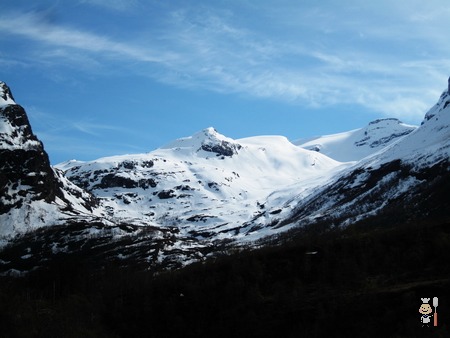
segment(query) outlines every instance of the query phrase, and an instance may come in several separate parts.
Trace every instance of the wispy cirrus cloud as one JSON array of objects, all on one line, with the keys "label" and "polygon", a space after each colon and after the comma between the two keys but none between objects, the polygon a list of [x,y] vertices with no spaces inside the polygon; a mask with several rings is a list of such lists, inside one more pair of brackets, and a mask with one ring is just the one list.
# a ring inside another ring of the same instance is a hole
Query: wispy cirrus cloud
[{"label": "wispy cirrus cloud", "polygon": [[[387,115],[410,118],[416,120],[422,117],[424,111],[435,98],[436,89],[431,95],[429,88],[436,88],[436,84],[442,83],[443,71],[446,62],[437,65],[433,58],[422,57],[419,53],[410,53],[406,50],[403,55],[391,50],[391,46],[397,44],[399,37],[387,34],[398,22],[380,29],[378,20],[364,26],[358,19],[349,27],[348,23],[334,20],[340,13],[324,13],[308,10],[305,14],[297,12],[297,22],[312,21],[311,14],[331,19],[332,30],[321,24],[314,26],[299,38],[294,31],[286,31],[285,36],[273,36],[267,31],[255,31],[248,27],[243,28],[233,22],[232,14],[205,11],[200,17],[209,19],[197,20],[195,16],[185,10],[174,13],[170,41],[178,37],[180,41],[176,46],[183,55],[183,63],[174,65],[189,76],[176,78],[167,77],[168,81],[183,83],[188,86],[204,86],[216,91],[246,93],[253,96],[273,98],[314,107],[322,107],[337,104],[358,104],[370,109]],[[396,48],[403,49],[422,44],[434,46],[435,37],[431,34],[423,36],[418,43],[416,36],[410,36],[407,29],[403,29],[401,38],[404,45]],[[407,68],[406,64],[416,64],[419,68],[416,73]],[[278,14],[278,19],[292,15],[292,13]],[[270,21],[271,27],[285,23]],[[404,18],[400,25],[407,25],[409,18]],[[381,16],[387,13],[388,9],[376,15]],[[364,34],[360,33],[360,28],[364,30]]]},{"label": "wispy cirrus cloud", "polygon": [[[120,153],[143,152],[147,150],[145,147],[133,145],[133,142],[127,143],[125,136],[136,136],[137,132],[133,128],[126,126],[120,126],[108,124],[100,120],[61,117],[53,112],[43,111],[33,106],[26,109],[35,134],[44,142],[46,151],[55,156],[63,159],[67,153],[83,153],[84,156],[94,158],[102,156],[115,155]],[[110,137],[107,135],[120,135],[120,137]]]},{"label": "wispy cirrus cloud", "polygon": [[101,123],[97,123],[85,121],[73,121],[68,125],[72,128],[83,133],[88,134],[92,136],[101,136],[102,133],[106,131],[110,132],[112,131],[119,132],[123,134],[131,132],[128,129],[113,125],[110,125]]},{"label": "wispy cirrus cloud", "polygon": [[78,29],[70,28],[48,22],[45,17],[38,12],[32,12],[24,14],[11,14],[0,16],[0,30],[5,34],[7,33],[21,36],[31,40],[48,44],[54,46],[71,48],[88,52],[99,54],[104,57],[118,57],[130,59],[143,62],[163,62],[166,58],[170,58],[169,53],[164,53],[160,50],[156,51],[149,47],[143,48],[115,40],[103,35],[92,33]]},{"label": "wispy cirrus cloud", "polygon": [[122,126],[112,125],[92,119],[86,119],[62,117],[52,112],[43,111],[33,106],[27,108],[28,114],[32,124],[35,127],[39,130],[44,128],[50,134],[54,133],[69,132],[75,131],[94,136],[100,136],[104,132],[116,131],[122,134],[130,133],[134,132],[130,129]]},{"label": "wispy cirrus cloud", "polygon": [[[204,5],[178,8],[162,13],[158,21],[159,30],[145,24],[139,34],[135,31],[129,32],[130,38],[121,40],[111,36],[49,22],[37,12],[0,16],[0,30],[6,34],[14,34],[53,48],[39,51],[40,60],[64,61],[93,69],[113,69],[123,64],[131,64],[130,68],[141,75],[173,86],[266,98],[312,107],[324,107],[340,104],[356,104],[387,115],[419,119],[428,105],[435,100],[436,84],[442,82],[443,70],[449,68],[450,62],[445,53],[450,50],[444,38],[446,21],[439,10],[419,17],[412,11],[384,1],[385,6],[359,5],[351,0],[349,6],[308,8],[296,5],[275,8],[266,2],[257,7],[247,7],[243,13]],[[121,10],[137,5],[137,1],[103,0],[82,0],[87,4]],[[91,126],[84,126],[86,132],[96,132]],[[255,19],[243,21],[242,16],[250,17],[251,13]],[[384,17],[386,24],[380,24]],[[443,1],[433,0],[436,4]]]}]

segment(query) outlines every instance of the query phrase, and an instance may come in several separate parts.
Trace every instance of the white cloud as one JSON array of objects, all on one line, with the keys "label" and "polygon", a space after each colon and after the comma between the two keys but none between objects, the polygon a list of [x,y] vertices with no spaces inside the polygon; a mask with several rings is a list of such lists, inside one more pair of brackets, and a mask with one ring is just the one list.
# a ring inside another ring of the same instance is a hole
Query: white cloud
[{"label": "white cloud", "polygon": [[120,127],[111,125],[82,121],[74,121],[76,122],[71,122],[70,127],[84,133],[88,134],[92,136],[100,136],[102,131],[117,131],[123,133],[127,132],[127,130],[128,129]]},{"label": "white cloud", "polygon": [[54,134],[62,134],[75,131],[97,137],[101,136],[106,132],[111,132],[109,131],[117,132],[121,134],[126,134],[135,133],[133,130],[122,126],[111,125],[91,119],[92,120],[84,119],[63,117],[59,114],[55,114],[54,112],[49,112],[43,111],[33,106],[26,108],[32,125],[38,130],[46,130],[46,135],[49,137]]},{"label": "white cloud", "polygon": [[3,58],[0,53],[0,67],[3,68],[24,67],[28,66],[27,65],[26,63],[16,60],[12,60],[7,58]]},{"label": "white cloud", "polygon": [[[176,9],[158,18],[158,31],[147,25],[136,36],[135,31],[129,33],[130,39],[118,40],[110,36],[96,34],[84,29],[77,29],[48,22],[37,13],[19,14],[0,16],[0,29],[3,33],[15,34],[53,48],[39,49],[41,61],[79,64],[81,69],[114,69],[124,64],[137,73],[175,86],[274,99],[311,107],[325,107],[337,104],[358,104],[368,109],[389,115],[417,120],[436,98],[431,95],[437,92],[450,66],[448,35],[448,20],[442,20],[446,10],[426,12],[427,16],[416,16],[412,8],[406,8],[384,1],[381,5],[357,6],[355,1],[349,1],[350,6],[305,8],[291,3],[290,7],[267,7],[267,1],[259,7],[252,7],[252,18],[248,13],[209,7],[205,5]],[[119,10],[136,5],[137,1],[103,0],[83,0],[91,5],[104,6]],[[95,133],[93,126],[82,125],[78,130]],[[431,0],[435,5],[441,1]]]},{"label": "white cloud", "polygon": [[108,56],[112,57],[116,56],[124,58],[128,58],[143,62],[163,62],[164,58],[169,56],[159,51],[155,51],[150,48],[142,48],[114,40],[110,38],[80,30],[55,25],[43,20],[42,16],[35,12],[35,13],[9,15],[0,17],[0,29],[4,33],[8,33],[22,36],[35,41],[39,41],[45,43],[55,46],[72,48],[100,54],[104,57]]}]

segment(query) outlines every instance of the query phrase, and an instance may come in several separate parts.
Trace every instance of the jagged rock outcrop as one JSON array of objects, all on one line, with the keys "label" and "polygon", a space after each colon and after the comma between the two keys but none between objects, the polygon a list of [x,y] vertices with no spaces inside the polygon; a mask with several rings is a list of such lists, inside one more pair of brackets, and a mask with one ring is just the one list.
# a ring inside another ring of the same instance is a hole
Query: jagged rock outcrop
[{"label": "jagged rock outcrop", "polygon": [[42,142],[33,134],[28,118],[24,109],[19,105],[15,104],[10,90],[5,83],[1,82],[0,85],[0,121],[1,125],[0,134],[0,198],[2,202],[0,205],[0,214],[7,212],[12,208],[21,206],[26,196],[31,194],[33,200],[44,200],[48,202],[54,201],[56,195],[63,196],[59,191],[59,183],[55,176],[50,164],[48,156],[44,149]]},{"label": "jagged rock outcrop", "polygon": [[[40,201],[55,208],[48,208],[55,211],[56,203],[63,209],[70,210],[76,209],[74,201],[85,211],[91,211],[97,204],[97,200],[70,182],[51,167],[49,159],[42,143],[33,132],[27,115],[23,107],[15,103],[10,89],[4,82],[0,82],[0,215],[5,214],[14,209],[18,210],[24,207],[29,208],[31,213],[33,213],[31,206],[33,202]],[[6,223],[10,224],[12,228],[26,226],[27,219],[19,219],[13,220],[11,216]]]}]

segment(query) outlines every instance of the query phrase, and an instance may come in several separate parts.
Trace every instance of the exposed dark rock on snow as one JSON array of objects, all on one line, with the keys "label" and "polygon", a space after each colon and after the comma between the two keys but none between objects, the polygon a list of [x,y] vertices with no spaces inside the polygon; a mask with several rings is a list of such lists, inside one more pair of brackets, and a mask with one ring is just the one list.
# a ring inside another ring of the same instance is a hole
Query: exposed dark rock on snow
[{"label": "exposed dark rock on snow", "polygon": [[0,82],[0,97],[6,102],[10,101],[14,101],[14,98],[9,87],[8,88],[7,84],[1,81]]},{"label": "exposed dark rock on snow", "polygon": [[[25,110],[13,101],[13,97],[9,88],[5,83],[0,82],[0,93],[3,103],[0,107],[0,122],[2,126],[0,136],[0,215],[5,213],[14,208],[21,208],[24,203],[41,200],[50,203],[55,201],[56,197],[70,205],[65,192],[78,195],[80,199],[82,194],[75,186],[71,187],[65,184],[66,180],[61,177],[50,165],[50,161],[41,141],[34,135]],[[85,208],[90,209],[96,205],[96,199],[85,193],[83,203]]]},{"label": "exposed dark rock on snow", "polygon": [[233,144],[229,142],[225,141],[222,141],[218,144],[202,144],[201,149],[208,152],[212,152],[216,154],[216,156],[226,156],[230,157],[237,153],[237,151],[242,147],[238,144]]},{"label": "exposed dark rock on snow", "polygon": [[[49,159],[47,154],[44,150],[43,145],[33,133],[28,118],[24,109],[20,106],[16,104],[9,104],[0,109],[0,118],[5,125],[4,132],[0,134],[0,197],[3,201],[0,205],[0,214],[6,213],[12,208],[21,208],[26,196],[30,194],[33,200],[44,200],[48,202],[54,201],[55,196],[64,197],[59,188],[59,183],[50,165]],[[4,100],[12,99],[12,95],[9,88],[4,83],[0,83],[1,90],[0,95]]]}]

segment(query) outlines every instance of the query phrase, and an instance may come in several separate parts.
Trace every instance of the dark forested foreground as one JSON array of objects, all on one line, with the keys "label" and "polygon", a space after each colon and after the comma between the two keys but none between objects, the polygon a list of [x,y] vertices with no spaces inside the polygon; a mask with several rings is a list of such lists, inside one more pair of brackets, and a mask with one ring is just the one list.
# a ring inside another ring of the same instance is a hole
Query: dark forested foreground
[{"label": "dark forested foreground", "polygon": [[[1,278],[0,283],[0,336],[5,337],[339,337],[343,336],[362,337],[450,337],[450,222],[409,225],[392,228],[373,228],[369,230],[355,227],[321,233],[309,230],[289,234],[290,240],[281,245],[236,253],[189,266],[181,270],[156,274],[111,266],[94,271],[82,256],[61,256],[45,271],[37,271],[23,278]],[[422,328],[418,311],[423,297],[439,297],[439,327]]]}]

